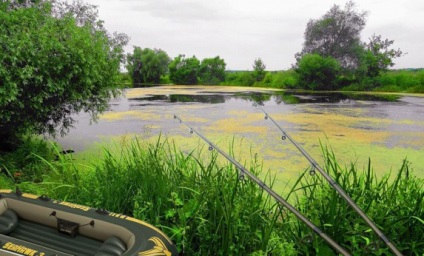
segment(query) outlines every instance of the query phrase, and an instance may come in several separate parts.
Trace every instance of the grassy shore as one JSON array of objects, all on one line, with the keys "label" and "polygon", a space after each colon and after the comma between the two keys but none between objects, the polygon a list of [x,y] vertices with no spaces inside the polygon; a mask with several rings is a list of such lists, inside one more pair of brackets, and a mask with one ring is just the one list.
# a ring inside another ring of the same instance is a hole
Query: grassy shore
[{"label": "grassy shore", "polygon": [[[415,69],[413,70],[391,70],[381,73],[378,77],[371,79],[365,79],[364,81],[360,82],[354,80],[350,81],[342,81],[346,78],[340,77],[339,80],[340,85],[338,90],[345,91],[363,91],[386,92],[411,93],[424,93],[424,69]],[[262,81],[255,81],[252,75],[252,71],[227,72],[226,80],[221,84],[225,85],[252,86],[285,89],[302,89],[299,85],[299,78],[297,73],[293,70],[288,70],[284,71],[277,71],[267,72]]]},{"label": "grassy shore", "polygon": [[[36,139],[28,139],[25,145],[14,153],[1,155],[0,188],[19,188],[25,192],[50,195],[50,197],[134,216],[159,227],[170,236],[177,245],[180,252],[191,255],[335,255],[332,249],[284,208],[279,206],[253,182],[240,178],[238,171],[231,165],[221,161],[217,152],[200,147],[190,152],[183,152],[177,144],[162,137],[152,143],[137,138],[115,145],[120,149],[104,148],[101,158],[84,163],[74,161],[71,154],[61,155],[59,150],[47,143]],[[323,152],[325,169],[346,191],[405,255],[419,255],[424,249],[424,181],[414,176],[407,160],[401,163],[398,171],[380,178],[373,171],[371,161],[366,169],[360,170],[353,164],[347,167],[339,165],[334,154],[324,147]],[[373,232],[319,175],[312,175],[306,169],[284,197],[325,232],[354,255],[390,255],[389,251]],[[274,181],[255,156],[246,168],[263,178],[271,188]],[[234,147],[226,151],[234,152]]]}]

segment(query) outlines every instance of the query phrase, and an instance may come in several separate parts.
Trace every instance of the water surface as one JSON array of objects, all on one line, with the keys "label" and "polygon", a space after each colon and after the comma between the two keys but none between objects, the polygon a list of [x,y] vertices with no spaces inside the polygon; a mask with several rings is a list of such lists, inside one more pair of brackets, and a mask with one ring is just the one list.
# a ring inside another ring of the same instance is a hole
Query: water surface
[{"label": "water surface", "polygon": [[98,143],[123,136],[130,137],[135,134],[146,137],[156,136],[160,133],[177,140],[180,146],[188,152],[198,144],[204,144],[173,118],[174,113],[227,151],[231,141],[235,141],[235,154],[238,160],[248,165],[255,154],[263,163],[265,168],[278,175],[281,185],[295,177],[309,165],[288,141],[282,141],[280,132],[271,122],[264,119],[264,114],[253,105],[257,102],[298,142],[319,162],[321,161],[320,143],[331,146],[342,164],[353,162],[362,167],[366,165],[370,156],[375,170],[379,174],[387,173],[400,167],[405,156],[411,162],[416,174],[424,178],[424,163],[422,151],[424,147],[424,97],[388,94],[359,94],[286,92],[256,88],[204,86],[163,86],[158,87],[127,89],[125,95],[110,102],[110,110],[101,115],[98,122],[91,125],[87,114],[77,115],[78,125],[65,137],[58,140],[66,148],[72,148],[77,151],[83,151]]}]

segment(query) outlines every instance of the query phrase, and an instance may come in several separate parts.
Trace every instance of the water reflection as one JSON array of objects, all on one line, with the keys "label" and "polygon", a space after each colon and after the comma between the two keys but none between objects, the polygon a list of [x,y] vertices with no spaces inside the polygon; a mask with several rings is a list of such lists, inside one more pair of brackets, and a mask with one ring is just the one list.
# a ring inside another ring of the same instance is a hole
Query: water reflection
[{"label": "water reflection", "polygon": [[156,106],[159,103],[167,104],[168,103],[198,103],[217,104],[226,102],[233,99],[243,100],[249,102],[256,102],[262,105],[270,101],[274,101],[278,104],[292,104],[323,103],[332,103],[351,104],[357,101],[366,101],[395,102],[399,101],[400,96],[396,95],[378,95],[349,93],[334,93],[300,92],[278,92],[237,92],[231,93],[225,92],[217,94],[216,92],[204,91],[197,94],[180,94],[158,95],[145,95],[144,97],[132,98],[129,99],[131,105],[142,106],[151,105],[154,101]]},{"label": "water reflection", "polygon": [[275,95],[280,98],[282,103],[289,104],[315,103],[352,103],[356,101],[372,101],[393,102],[398,101],[401,97],[397,95],[369,94],[347,93],[330,93],[308,92],[301,92],[303,93],[295,92],[276,92]]},{"label": "water reflection", "polygon": [[316,156],[320,156],[319,139],[329,139],[336,152],[349,160],[354,160],[361,156],[372,157],[377,165],[385,167],[389,164],[399,164],[406,155],[409,160],[418,164],[423,162],[421,151],[424,147],[424,98],[394,95],[349,93],[323,93],[272,91],[256,88],[206,87],[202,86],[184,87],[167,86],[150,88],[130,89],[126,91],[126,96],[110,101],[110,110],[101,115],[98,123],[91,125],[88,114],[81,113],[75,118],[79,121],[67,136],[58,140],[65,147],[80,151],[95,143],[126,134],[156,135],[162,133],[172,136],[185,136],[173,118],[174,113],[186,119],[192,125],[206,135],[224,143],[233,136],[245,137],[252,146],[252,152],[257,152],[264,158],[266,165],[274,170],[286,172],[292,169],[280,163],[284,157],[297,162],[281,142],[279,133],[263,119],[262,113],[251,105],[256,102],[262,105],[281,125]]}]

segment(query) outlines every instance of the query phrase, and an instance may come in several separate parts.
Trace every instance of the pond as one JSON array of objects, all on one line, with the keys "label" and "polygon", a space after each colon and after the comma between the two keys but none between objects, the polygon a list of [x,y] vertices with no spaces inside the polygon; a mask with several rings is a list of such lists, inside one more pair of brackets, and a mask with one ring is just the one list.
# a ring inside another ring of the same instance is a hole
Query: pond
[{"label": "pond", "polygon": [[256,102],[294,139],[311,155],[320,163],[322,159],[320,144],[331,147],[341,164],[348,165],[353,161],[360,167],[366,167],[370,157],[375,171],[379,174],[384,174],[398,169],[405,158],[410,161],[417,176],[424,177],[424,97],[413,95],[381,94],[289,92],[259,88],[207,86],[160,86],[155,87],[127,89],[123,96],[110,102],[110,110],[101,115],[98,122],[90,125],[90,117],[86,114],[82,113],[77,116],[78,122],[66,137],[59,138],[58,142],[65,148],[71,148],[78,152],[87,152],[106,141],[116,140],[136,134],[145,137],[153,137],[161,134],[178,141],[177,145],[188,152],[198,145],[205,145],[202,141],[173,118],[174,113],[227,152],[233,142],[234,155],[240,163],[250,165],[251,159],[257,156],[263,163],[264,168],[277,175],[281,185],[294,178],[308,167],[308,163],[289,142],[280,139],[282,134],[272,122],[264,119],[264,114],[254,106]]}]

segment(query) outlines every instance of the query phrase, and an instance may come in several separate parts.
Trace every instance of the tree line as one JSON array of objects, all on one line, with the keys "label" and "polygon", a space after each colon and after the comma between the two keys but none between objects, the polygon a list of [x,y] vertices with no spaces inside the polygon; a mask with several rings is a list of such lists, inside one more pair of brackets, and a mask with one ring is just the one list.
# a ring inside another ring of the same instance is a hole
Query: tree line
[{"label": "tree line", "polygon": [[[377,87],[379,83],[378,77],[394,65],[393,59],[402,56],[403,52],[399,49],[392,49],[393,40],[385,39],[380,35],[372,35],[367,42],[362,42],[360,35],[366,24],[367,12],[357,12],[354,1],[349,1],[343,8],[336,4],[320,18],[315,20],[311,19],[306,26],[302,51],[295,55],[296,61],[291,69],[294,76],[289,87],[314,90],[337,90],[344,86],[352,84],[360,84],[361,88],[367,90]],[[259,57],[254,62],[252,72],[230,72],[225,70],[225,61],[218,56],[214,58],[209,58],[199,61],[195,56],[187,58],[183,55],[176,56],[172,61],[163,50],[147,49],[142,50],[135,46],[133,53],[127,54],[127,69],[134,84],[143,83],[149,83],[156,84],[160,82],[160,77],[167,77],[169,82],[176,84],[235,84],[249,86],[256,84],[267,84],[262,80],[266,77],[265,65]],[[157,74],[151,78],[149,74]]]},{"label": "tree line", "polygon": [[[211,58],[205,58],[201,61],[195,56],[187,57],[183,54],[179,55],[172,60],[164,50],[145,48],[145,49],[135,46],[132,53],[126,54],[126,66],[131,83],[135,86],[149,84],[157,84],[170,83],[188,85],[219,85],[226,81],[227,73],[225,60],[218,56]],[[266,74],[265,65],[260,58],[254,60],[253,68],[253,72],[248,74],[248,78],[244,81],[247,86],[253,85],[253,83],[262,81]]]}]

